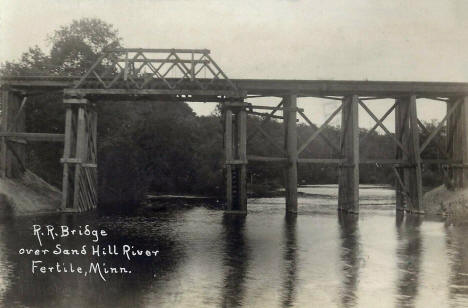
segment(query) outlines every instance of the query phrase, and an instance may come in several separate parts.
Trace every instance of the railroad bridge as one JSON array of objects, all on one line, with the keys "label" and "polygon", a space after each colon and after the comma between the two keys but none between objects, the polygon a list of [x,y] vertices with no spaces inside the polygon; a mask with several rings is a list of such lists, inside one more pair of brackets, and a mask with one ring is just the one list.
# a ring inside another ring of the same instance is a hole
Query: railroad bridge
[{"label": "railroad bridge", "polygon": [[[25,169],[25,144],[29,142],[51,141],[63,142],[63,177],[61,210],[66,211],[85,211],[97,207],[97,114],[93,106],[103,100],[110,101],[158,100],[196,102],[216,102],[222,105],[224,129],[226,211],[233,213],[247,213],[246,177],[248,163],[258,161],[274,163],[285,170],[286,211],[296,213],[298,208],[297,193],[297,168],[302,164],[333,164],[339,168],[339,192],[338,209],[346,212],[359,213],[359,166],[365,164],[391,164],[397,185],[397,209],[415,213],[424,213],[421,169],[424,164],[443,164],[447,171],[446,175],[456,188],[464,188],[468,183],[466,168],[468,164],[468,83],[359,81],[229,79],[206,50],[170,49],[115,49],[105,51],[84,75],[75,77],[45,76],[21,76],[1,78],[1,101],[2,105],[0,170],[2,177],[18,177]],[[51,91],[61,91],[66,109],[64,134],[50,134],[38,132],[25,132],[25,105],[29,96],[45,94]],[[359,106],[376,122],[369,134],[379,127],[393,140],[396,150],[394,159],[367,159],[358,153],[360,141],[358,114]],[[421,140],[419,131],[428,131],[417,117],[417,99],[431,99],[446,103],[446,114],[435,130],[431,132],[425,140]],[[313,97],[341,101],[339,106],[320,126],[315,126],[298,105],[298,98]],[[278,150],[276,157],[255,156],[247,154],[247,116],[257,116],[265,118],[255,133],[260,134]],[[337,153],[337,158],[303,158],[299,155],[319,136]],[[283,120],[284,144],[277,144],[262,126],[271,118]],[[333,142],[323,134],[323,129],[341,113],[341,132],[339,145]],[[392,99],[395,103],[381,118],[377,117],[368,107],[380,99]],[[297,123],[299,116],[315,130],[304,143],[298,144]],[[280,97],[281,103],[267,106],[254,105],[245,100],[256,97]],[[435,142],[440,154],[440,159],[423,160],[420,156],[431,142]],[[391,133],[383,122],[393,112],[395,117],[395,133]],[[443,130],[446,135],[446,144],[440,144],[435,137]]]}]

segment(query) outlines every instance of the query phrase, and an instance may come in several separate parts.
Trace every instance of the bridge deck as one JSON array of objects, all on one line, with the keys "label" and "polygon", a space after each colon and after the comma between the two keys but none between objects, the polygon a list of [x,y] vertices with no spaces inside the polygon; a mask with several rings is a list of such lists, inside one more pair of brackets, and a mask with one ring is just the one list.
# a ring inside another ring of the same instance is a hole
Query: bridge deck
[{"label": "bridge deck", "polygon": [[[231,79],[238,89],[242,91],[244,95],[281,96],[293,94],[300,96],[336,96],[351,95],[385,97],[398,97],[404,95],[413,94],[419,97],[451,97],[468,95],[468,83],[448,82],[377,81],[322,80],[280,80],[258,79]],[[38,93],[46,91],[70,89],[78,82],[79,77],[54,77],[33,76],[29,77],[5,77],[0,79],[1,87],[8,86],[31,93]],[[145,90],[148,94],[158,95],[179,94],[183,95],[191,93],[192,89],[180,89],[170,91],[155,83],[153,89],[141,89],[142,94]],[[83,93],[104,95],[108,93],[126,92],[124,88],[100,89],[73,89],[72,93]],[[216,95],[222,93],[215,88],[216,84],[211,88],[206,79],[207,90],[193,90],[195,95],[200,95],[204,93]],[[131,92],[139,92],[134,88]],[[203,79],[198,80],[203,83]]]}]

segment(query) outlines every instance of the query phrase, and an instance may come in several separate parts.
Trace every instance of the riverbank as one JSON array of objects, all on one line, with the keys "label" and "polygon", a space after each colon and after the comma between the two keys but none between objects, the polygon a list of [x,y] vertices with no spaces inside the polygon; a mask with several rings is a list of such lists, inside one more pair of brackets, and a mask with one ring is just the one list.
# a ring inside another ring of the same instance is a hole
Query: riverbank
[{"label": "riverbank", "polygon": [[452,221],[459,222],[463,221],[468,222],[468,189],[452,191],[447,189],[444,184],[424,194],[423,201],[426,214],[431,214],[448,216]]},{"label": "riverbank", "polygon": [[0,179],[0,216],[17,215],[22,215],[36,213],[55,212],[59,209],[61,201],[61,193],[59,189],[49,184],[33,173],[28,169],[20,179]]}]

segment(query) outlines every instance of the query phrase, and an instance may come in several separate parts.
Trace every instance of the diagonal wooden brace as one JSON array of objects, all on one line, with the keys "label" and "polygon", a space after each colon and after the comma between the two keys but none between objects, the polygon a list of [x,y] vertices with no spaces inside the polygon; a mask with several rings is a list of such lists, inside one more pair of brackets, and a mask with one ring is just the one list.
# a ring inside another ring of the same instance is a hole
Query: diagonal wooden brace
[{"label": "diagonal wooden brace", "polygon": [[[298,154],[302,153],[305,149],[317,136],[321,135],[321,133],[325,128],[334,118],[341,110],[343,108],[341,104],[328,118],[320,127],[319,129],[314,132],[298,150]],[[309,121],[302,112],[299,112],[308,123],[311,124],[310,119]],[[336,146],[332,146],[333,148],[339,152],[339,150]]]}]

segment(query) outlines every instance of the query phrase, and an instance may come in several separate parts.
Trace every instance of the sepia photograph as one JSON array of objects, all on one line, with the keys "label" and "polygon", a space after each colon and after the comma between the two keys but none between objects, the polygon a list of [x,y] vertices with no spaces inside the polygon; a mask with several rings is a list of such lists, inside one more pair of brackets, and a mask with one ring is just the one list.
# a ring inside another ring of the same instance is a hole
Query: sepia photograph
[{"label": "sepia photograph", "polygon": [[393,308],[468,307],[468,0],[329,0],[67,0],[0,0],[0,308],[189,308],[276,307]]}]

